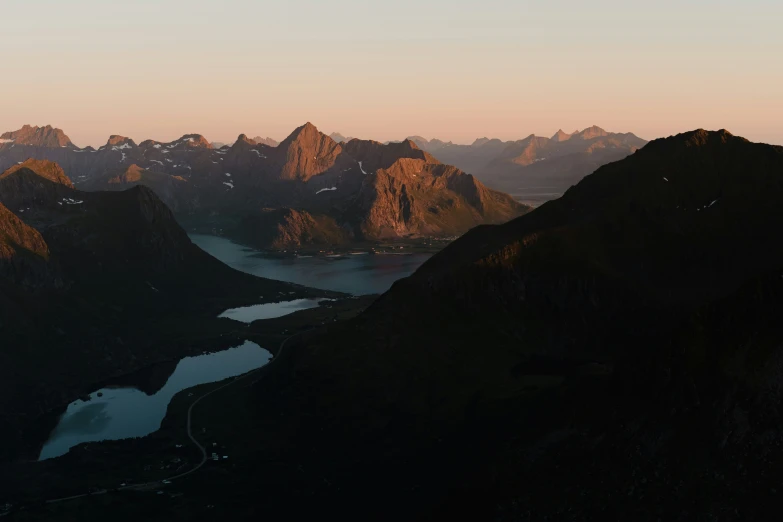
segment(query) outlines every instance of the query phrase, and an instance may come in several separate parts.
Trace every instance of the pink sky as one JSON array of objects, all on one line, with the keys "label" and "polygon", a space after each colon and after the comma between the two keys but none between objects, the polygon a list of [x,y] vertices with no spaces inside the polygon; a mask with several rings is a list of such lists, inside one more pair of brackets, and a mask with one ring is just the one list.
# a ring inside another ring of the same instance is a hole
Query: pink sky
[{"label": "pink sky", "polygon": [[547,2],[491,0],[482,3],[438,0],[426,3],[403,0],[392,5],[343,0],[326,3],[303,0],[279,3],[232,0],[223,3],[173,0],[106,3],[90,0],[26,2],[11,0],[3,5],[4,30],[3,81],[0,85],[0,130],[14,130],[24,124],[60,126],[78,146],[103,144],[111,133],[142,139],[170,140],[186,133],[200,133],[214,141],[233,141],[239,133],[283,138],[294,128],[309,120],[323,131],[386,141],[414,134],[466,143],[483,136],[517,140],[531,133],[550,136],[559,128],[569,131],[595,124],[613,131],[629,131],[648,139],[698,128],[724,128],[755,141],[783,143],[783,69],[783,35],[778,26],[783,14],[781,3],[762,0],[744,2],[664,1],[638,8],[613,0]]}]

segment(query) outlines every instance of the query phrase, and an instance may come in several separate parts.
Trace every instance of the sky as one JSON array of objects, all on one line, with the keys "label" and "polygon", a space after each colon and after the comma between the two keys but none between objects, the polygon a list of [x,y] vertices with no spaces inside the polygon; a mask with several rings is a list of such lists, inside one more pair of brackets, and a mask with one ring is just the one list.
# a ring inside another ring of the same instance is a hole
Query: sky
[{"label": "sky", "polygon": [[212,141],[233,142],[240,133],[282,138],[308,120],[325,132],[385,141],[414,135],[466,143],[483,136],[517,140],[532,133],[549,136],[559,128],[569,131],[594,125],[651,139],[697,128],[726,129],[752,140],[783,144],[783,7],[781,0],[658,0],[654,1],[584,0],[276,0],[1,0],[3,51],[0,63],[0,131],[15,130],[24,124],[60,126],[79,146],[104,144],[110,134],[169,141],[187,133],[200,133]]}]

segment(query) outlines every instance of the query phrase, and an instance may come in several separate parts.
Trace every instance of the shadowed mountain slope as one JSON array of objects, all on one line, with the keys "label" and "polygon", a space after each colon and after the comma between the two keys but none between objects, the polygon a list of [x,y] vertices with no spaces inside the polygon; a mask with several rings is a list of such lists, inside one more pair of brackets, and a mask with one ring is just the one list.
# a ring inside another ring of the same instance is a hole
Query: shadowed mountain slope
[{"label": "shadowed mountain slope", "polygon": [[[259,445],[281,441],[312,450],[299,461],[315,478],[290,479],[315,491],[321,509],[351,506],[351,514],[393,519],[405,510],[437,520],[469,513],[475,519],[490,518],[500,510],[511,519],[574,519],[562,507],[589,519],[612,515],[649,521],[676,515],[707,516],[738,512],[760,517],[759,500],[774,498],[770,491],[783,458],[779,412],[783,331],[775,318],[783,306],[783,247],[776,238],[783,221],[783,148],[749,142],[728,133],[701,130],[655,141],[624,160],[600,168],[560,198],[504,225],[477,227],[425,263],[413,276],[400,281],[357,319],[295,340],[267,380],[258,383],[256,425],[265,427]],[[296,423],[279,422],[284,411],[299,411]],[[376,512],[393,496],[400,511]],[[315,484],[322,473],[329,477],[330,487]],[[258,476],[256,484],[267,488],[267,479]]]}]

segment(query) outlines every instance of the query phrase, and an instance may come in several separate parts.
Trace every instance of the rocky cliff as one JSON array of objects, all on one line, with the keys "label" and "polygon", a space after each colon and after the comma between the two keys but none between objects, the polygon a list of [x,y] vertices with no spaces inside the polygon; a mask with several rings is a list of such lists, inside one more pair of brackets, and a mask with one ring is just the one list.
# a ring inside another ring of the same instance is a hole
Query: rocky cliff
[{"label": "rocky cliff", "polygon": [[486,188],[472,176],[453,167],[437,163],[428,163],[422,159],[402,158],[366,177],[355,202],[355,213],[361,235],[367,238],[390,238],[408,236],[447,236],[458,235],[481,223],[501,223],[525,212],[528,208],[514,201],[511,197]]}]

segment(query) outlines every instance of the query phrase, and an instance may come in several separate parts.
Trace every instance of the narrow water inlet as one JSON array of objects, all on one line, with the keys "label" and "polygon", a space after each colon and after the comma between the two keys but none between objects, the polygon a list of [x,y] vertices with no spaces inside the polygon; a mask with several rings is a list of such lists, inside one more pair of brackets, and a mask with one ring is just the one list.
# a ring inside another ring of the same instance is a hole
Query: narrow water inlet
[{"label": "narrow water inlet", "polygon": [[307,298],[273,303],[267,303],[229,309],[220,314],[218,318],[226,318],[246,323],[250,323],[256,320],[277,318],[300,310],[318,307],[320,302],[332,300],[324,298]]}]

